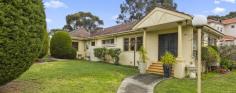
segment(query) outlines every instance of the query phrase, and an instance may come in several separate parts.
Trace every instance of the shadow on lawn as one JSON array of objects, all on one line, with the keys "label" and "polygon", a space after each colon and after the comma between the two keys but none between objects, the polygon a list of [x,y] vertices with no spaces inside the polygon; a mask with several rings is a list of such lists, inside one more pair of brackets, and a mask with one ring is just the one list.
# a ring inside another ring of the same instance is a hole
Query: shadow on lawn
[{"label": "shadow on lawn", "polygon": [[29,90],[29,89],[31,90],[26,92],[33,93],[34,93],[40,88],[38,83],[31,81],[13,81],[3,86],[0,86],[0,93],[23,93],[24,90]]}]

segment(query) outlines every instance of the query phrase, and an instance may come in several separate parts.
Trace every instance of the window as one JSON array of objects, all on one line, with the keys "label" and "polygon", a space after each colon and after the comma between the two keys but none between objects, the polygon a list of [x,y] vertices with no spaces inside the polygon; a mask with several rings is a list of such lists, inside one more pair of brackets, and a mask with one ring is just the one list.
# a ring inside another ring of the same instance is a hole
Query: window
[{"label": "window", "polygon": [[124,41],[124,51],[134,51],[136,47],[137,52],[139,49],[140,49],[143,44],[143,37],[139,37],[135,38],[134,37],[132,38],[125,38]]},{"label": "window", "polygon": [[95,46],[95,42],[91,42],[91,46]]},{"label": "window", "polygon": [[137,50],[138,50],[142,47],[143,43],[143,37],[137,37]]},{"label": "window", "polygon": [[235,28],[234,24],[233,26],[232,24],[231,28]]},{"label": "window", "polygon": [[129,51],[129,38],[125,38],[124,41],[124,51]]},{"label": "window", "polygon": [[135,40],[136,42],[135,38],[131,38],[130,41],[131,42],[130,46],[130,50],[133,51],[134,51],[135,47],[135,42],[136,44]]},{"label": "window", "polygon": [[78,42],[72,42],[72,47],[76,49],[78,52]]},{"label": "window", "polygon": [[114,44],[114,39],[108,39],[106,40],[102,40],[102,44],[105,45],[110,44]]}]

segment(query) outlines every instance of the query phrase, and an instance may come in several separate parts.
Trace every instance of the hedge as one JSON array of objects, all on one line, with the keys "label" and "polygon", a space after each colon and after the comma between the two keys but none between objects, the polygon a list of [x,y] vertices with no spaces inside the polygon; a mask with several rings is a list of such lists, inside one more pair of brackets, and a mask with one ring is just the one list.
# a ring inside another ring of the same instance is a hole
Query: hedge
[{"label": "hedge", "polygon": [[52,57],[64,59],[74,59],[76,56],[76,50],[72,48],[72,40],[69,34],[67,33],[69,32],[61,31],[57,31],[52,37],[50,44],[50,52]]},{"label": "hedge", "polygon": [[46,31],[44,31],[44,35],[42,47],[40,52],[39,57],[40,59],[44,57],[48,54],[49,46],[49,41],[48,32]]},{"label": "hedge", "polygon": [[43,5],[42,0],[0,0],[0,85],[6,84],[14,79],[18,78],[24,72],[29,69],[33,62],[38,56],[42,45],[43,33],[46,29],[46,19]]}]

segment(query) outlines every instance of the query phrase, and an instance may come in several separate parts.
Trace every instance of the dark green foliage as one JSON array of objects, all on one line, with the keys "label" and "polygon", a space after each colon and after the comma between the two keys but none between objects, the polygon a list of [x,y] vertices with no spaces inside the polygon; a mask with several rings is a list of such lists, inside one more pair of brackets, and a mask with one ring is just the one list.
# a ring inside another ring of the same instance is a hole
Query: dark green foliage
[{"label": "dark green foliage", "polygon": [[102,19],[101,21],[99,17],[94,15],[89,12],[77,12],[79,13],[71,14],[66,16],[66,20],[67,24],[62,28],[65,29],[69,31],[72,31],[78,28],[78,27],[82,27],[89,31],[92,31],[97,29],[99,25],[103,25],[104,24]]},{"label": "dark green foliage", "polygon": [[46,31],[44,31],[44,35],[42,47],[38,58],[43,58],[44,57],[48,54],[49,46],[49,41],[48,32]]},{"label": "dark green foliage", "polygon": [[61,31],[56,31],[56,32],[52,37],[50,44],[50,50],[51,56],[52,56],[56,58],[68,59],[72,59],[76,56],[75,49],[72,49],[72,40],[68,33],[69,32]]},{"label": "dark green foliage", "polygon": [[95,48],[94,51],[94,56],[103,60],[104,61],[105,61],[105,57],[107,54],[107,49],[105,48]]},{"label": "dark green foliage", "polygon": [[232,70],[233,66],[233,61],[232,61],[228,59],[221,59],[220,65],[222,68]]},{"label": "dark green foliage", "polygon": [[125,0],[120,6],[121,12],[118,17],[117,19],[117,23],[127,23],[136,21],[140,20],[145,16],[152,10],[156,7],[161,7],[173,10],[175,10],[177,6],[177,4],[172,1],[174,0]]},{"label": "dark green foliage", "polygon": [[68,52],[68,57],[66,58],[71,59],[76,59],[76,53],[77,55],[76,51],[77,53],[76,49],[72,48],[70,48]]},{"label": "dark green foliage", "polygon": [[207,17],[210,19],[217,20],[218,21],[226,19],[235,18],[236,16],[236,11],[232,11],[234,12],[231,12],[228,14],[224,16],[215,15],[211,15]]},{"label": "dark green foliage", "polygon": [[115,65],[119,65],[119,56],[121,52],[121,49],[117,48],[112,48],[108,50],[108,54],[112,57],[113,60]]},{"label": "dark green foliage", "polygon": [[18,77],[29,68],[36,59],[38,56],[41,49],[43,36],[43,31],[46,31],[46,19],[43,5],[42,0],[0,0],[0,85],[1,85],[5,84]]}]

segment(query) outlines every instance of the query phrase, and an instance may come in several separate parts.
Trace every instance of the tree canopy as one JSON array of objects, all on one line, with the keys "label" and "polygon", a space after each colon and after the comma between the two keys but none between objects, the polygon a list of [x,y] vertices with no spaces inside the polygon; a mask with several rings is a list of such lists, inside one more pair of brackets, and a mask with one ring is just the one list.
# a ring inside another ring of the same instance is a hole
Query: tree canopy
[{"label": "tree canopy", "polygon": [[99,26],[104,24],[103,21],[104,20],[102,20],[97,16],[94,15],[89,12],[77,12],[79,13],[71,14],[66,16],[66,22],[67,24],[62,28],[68,30],[68,31],[72,31],[80,27],[82,27],[89,31],[92,31],[98,28]]},{"label": "tree canopy", "polygon": [[217,20],[221,20],[233,18],[236,18],[236,11],[232,11],[234,12],[231,12],[228,14],[224,16],[215,15],[211,15],[207,17],[210,19]]},{"label": "tree canopy", "polygon": [[172,1],[174,0],[126,0],[120,5],[120,9],[121,11],[117,19],[117,23],[126,23],[135,21],[140,20],[152,10],[156,7],[161,7],[173,10],[176,10],[177,6],[177,4]]}]

